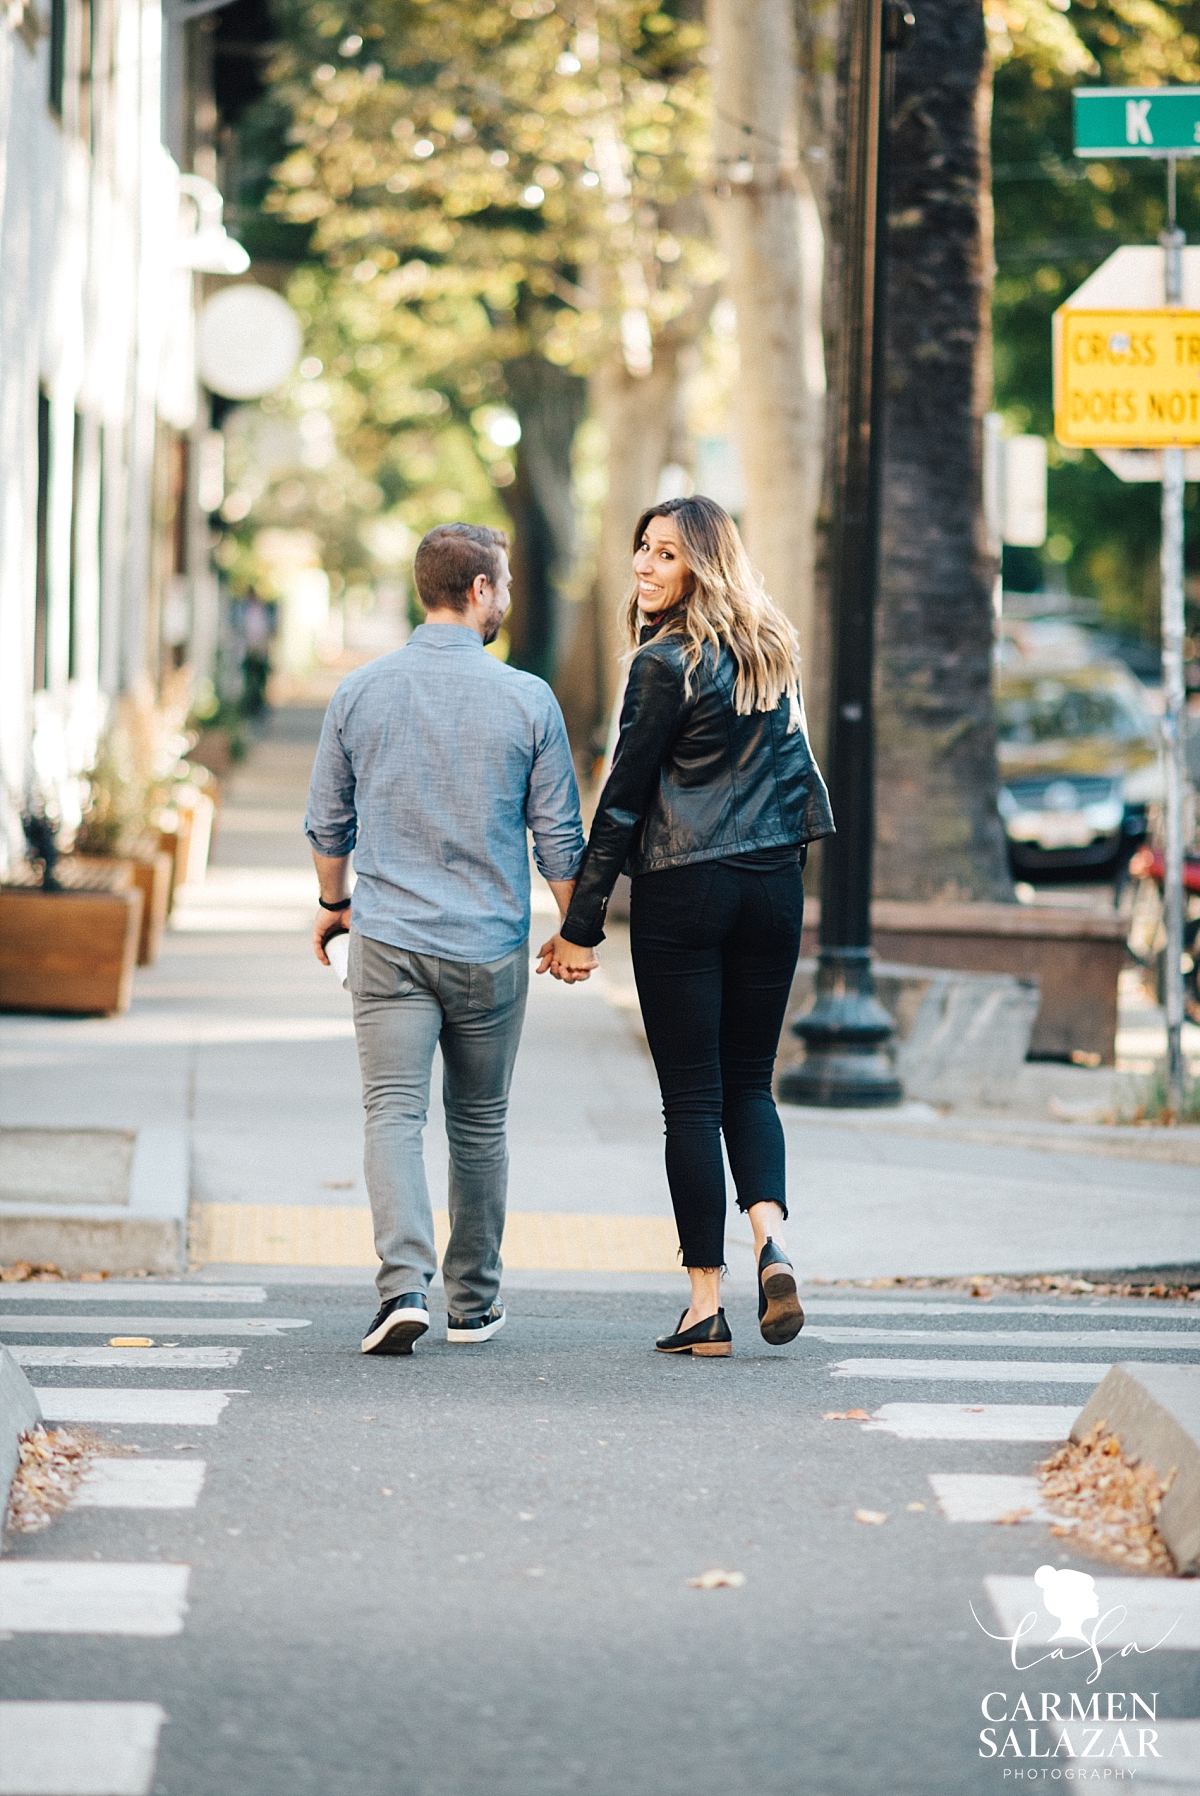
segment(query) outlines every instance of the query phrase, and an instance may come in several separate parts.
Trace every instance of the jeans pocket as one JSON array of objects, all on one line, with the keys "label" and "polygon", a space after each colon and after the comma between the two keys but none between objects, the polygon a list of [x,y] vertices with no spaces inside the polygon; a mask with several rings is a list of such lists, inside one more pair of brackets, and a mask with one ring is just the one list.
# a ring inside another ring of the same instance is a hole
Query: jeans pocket
[{"label": "jeans pocket", "polygon": [[415,983],[406,964],[404,951],[363,937],[354,928],[350,931],[347,986],[354,998],[389,999],[409,996],[415,988]]},{"label": "jeans pocket", "polygon": [[708,861],[641,875],[633,882],[631,898],[631,923],[636,922],[639,932],[672,939],[689,939],[699,931],[705,922],[713,887],[719,871],[717,861]]},{"label": "jeans pocket", "polygon": [[470,965],[468,1008],[477,1011],[501,1010],[512,1004],[517,996],[522,957],[528,955],[525,946],[496,962]]},{"label": "jeans pocket", "polygon": [[775,930],[786,936],[794,935],[798,938],[803,925],[804,891],[802,865],[779,870],[769,878],[768,884],[771,921]]}]

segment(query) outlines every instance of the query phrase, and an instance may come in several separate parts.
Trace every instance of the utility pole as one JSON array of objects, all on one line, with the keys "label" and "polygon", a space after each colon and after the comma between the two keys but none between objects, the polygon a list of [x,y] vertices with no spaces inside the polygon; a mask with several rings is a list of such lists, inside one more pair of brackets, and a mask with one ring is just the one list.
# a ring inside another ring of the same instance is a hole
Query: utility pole
[{"label": "utility pole", "polygon": [[837,833],[822,844],[820,951],[814,1007],[792,1027],[807,1046],[806,1060],[781,1078],[779,1090],[785,1102],[834,1107],[876,1107],[897,1104],[904,1094],[892,1058],[893,1022],[874,992],[870,918],[874,817],[873,671],[882,481],[886,291],[887,159],[893,88],[893,53],[906,42],[915,21],[898,0],[855,0],[848,59],[843,214],[846,230],[840,365],[836,389],[834,503],[830,534],[831,686],[827,773]]},{"label": "utility pole", "polygon": [[[1185,1077],[1182,1042],[1184,1008],[1182,964],[1184,915],[1182,802],[1185,776],[1184,709],[1184,448],[1173,445],[1162,449],[1161,524],[1161,643],[1164,697],[1162,728],[1165,782],[1164,900],[1166,931],[1165,1005],[1167,1030],[1167,1107],[1177,1120],[1183,1112]],[[1182,305],[1182,253],[1185,237],[1176,220],[1176,156],[1167,156],[1168,220],[1160,239],[1164,253],[1164,297],[1167,307]]]}]

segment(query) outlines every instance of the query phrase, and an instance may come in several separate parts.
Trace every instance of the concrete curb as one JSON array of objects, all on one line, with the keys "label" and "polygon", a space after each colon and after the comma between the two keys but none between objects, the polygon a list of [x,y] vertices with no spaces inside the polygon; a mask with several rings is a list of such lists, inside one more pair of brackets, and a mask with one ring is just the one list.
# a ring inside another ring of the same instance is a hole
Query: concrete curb
[{"label": "concrete curb", "polygon": [[0,1346],[0,1529],[6,1516],[11,1482],[18,1463],[18,1438],[43,1420],[42,1415],[34,1390],[6,1347]]},{"label": "concrete curb", "polygon": [[177,1273],[186,1267],[190,1158],[187,1130],[157,1125],[138,1130],[132,1160],[128,1201],[123,1204],[0,1202],[0,1262],[25,1260],[56,1265],[66,1272],[103,1271],[119,1274],[144,1270],[161,1274]]},{"label": "concrete curb", "polygon": [[1161,1478],[1175,1469],[1175,1478],[1161,1505],[1157,1525],[1180,1576],[1200,1573],[1200,1366],[1144,1363],[1113,1366],[1078,1416],[1070,1437],[1078,1442],[1096,1422],[1103,1421],[1107,1431],[1120,1439],[1123,1454],[1128,1460],[1149,1462]]}]

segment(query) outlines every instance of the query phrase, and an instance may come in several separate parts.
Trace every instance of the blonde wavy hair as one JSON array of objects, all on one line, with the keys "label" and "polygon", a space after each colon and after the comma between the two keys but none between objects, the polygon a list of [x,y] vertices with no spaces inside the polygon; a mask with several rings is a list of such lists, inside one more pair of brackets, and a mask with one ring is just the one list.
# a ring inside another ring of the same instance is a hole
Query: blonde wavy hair
[{"label": "blonde wavy hair", "polygon": [[[633,538],[633,554],[638,551],[650,519],[669,516],[675,523],[692,575],[692,584],[682,603],[655,640],[673,637],[685,644],[686,690],[710,645],[716,658],[723,646],[729,649],[737,669],[733,698],[736,713],[772,712],[786,693],[790,702],[789,733],[804,728],[798,636],[788,619],[764,590],[762,579],[751,564],[734,521],[722,507],[707,497],[696,495],[666,501],[648,508],[638,521]],[[636,654],[642,621],[636,582],[624,615],[629,645]]]}]

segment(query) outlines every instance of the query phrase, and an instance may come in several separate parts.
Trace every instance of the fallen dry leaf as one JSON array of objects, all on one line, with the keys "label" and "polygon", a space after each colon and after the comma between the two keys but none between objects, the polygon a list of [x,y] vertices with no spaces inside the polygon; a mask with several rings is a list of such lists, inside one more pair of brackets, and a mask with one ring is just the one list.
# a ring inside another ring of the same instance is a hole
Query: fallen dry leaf
[{"label": "fallen dry leaf", "polygon": [[854,1512],[853,1519],[858,1523],[870,1525],[882,1525],[888,1519],[886,1513],[863,1509],[859,1509]]},{"label": "fallen dry leaf", "polygon": [[1011,1526],[1018,1524],[1030,1516],[1033,1512],[1031,1508],[1017,1508],[995,1518],[995,1525]]},{"label": "fallen dry leaf", "polygon": [[911,1502],[905,1506],[909,1513],[925,1512],[926,1505],[922,1502]]},{"label": "fallen dry leaf", "polygon": [[746,1583],[746,1575],[739,1572],[714,1569],[686,1581],[689,1587],[706,1590],[721,1588],[740,1588]]},{"label": "fallen dry leaf", "polygon": [[56,1514],[69,1504],[92,1458],[102,1454],[113,1455],[130,1450],[111,1446],[85,1428],[48,1430],[40,1423],[18,1440],[18,1465],[12,1480],[6,1526],[17,1532],[30,1533],[39,1531],[50,1523]]},{"label": "fallen dry leaf", "polygon": [[333,1180],[327,1180],[322,1181],[323,1188],[332,1189],[352,1189],[355,1183],[355,1179]]},{"label": "fallen dry leaf", "polygon": [[150,1347],[155,1344],[153,1338],[145,1337],[123,1336],[125,1337],[110,1337],[107,1344],[111,1347],[120,1348],[141,1348]]},{"label": "fallen dry leaf", "polygon": [[1170,1575],[1175,1569],[1155,1523],[1160,1505],[1174,1478],[1174,1467],[1161,1479],[1154,1465],[1132,1463],[1123,1457],[1119,1437],[1106,1432],[1107,1423],[1100,1419],[1080,1442],[1070,1442],[1039,1466],[1043,1505],[1061,1519],[1051,1532],[1060,1535],[1069,1534],[1072,1545],[1130,1569]]},{"label": "fallen dry leaf", "polygon": [[827,1412],[823,1414],[822,1419],[827,1420],[870,1420],[869,1412],[861,1409],[853,1409],[843,1412]]},{"label": "fallen dry leaf", "polygon": [[0,1267],[0,1282],[25,1282],[32,1281],[61,1280],[66,1277],[57,1266],[49,1263],[38,1264],[27,1261],[18,1261],[7,1267]]}]

